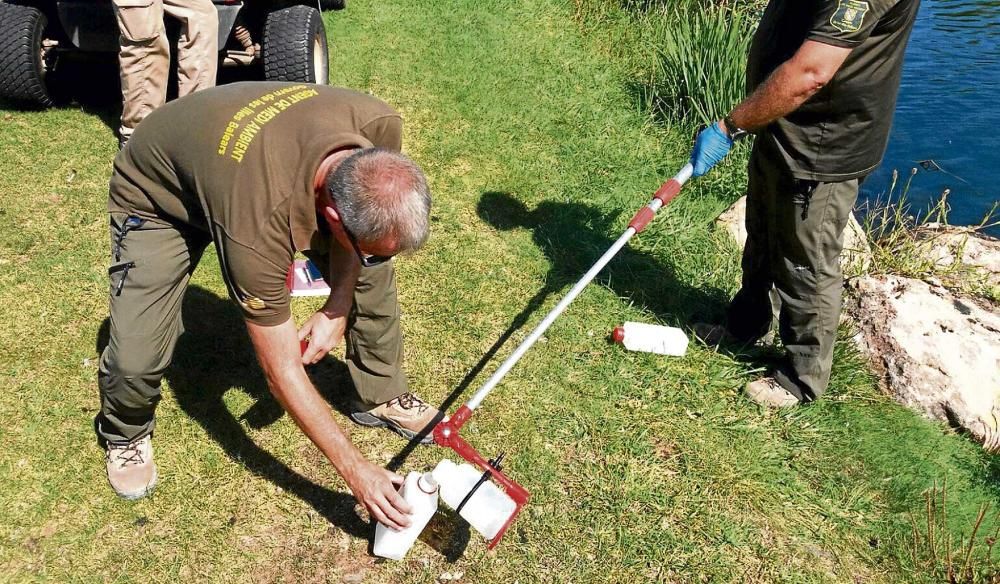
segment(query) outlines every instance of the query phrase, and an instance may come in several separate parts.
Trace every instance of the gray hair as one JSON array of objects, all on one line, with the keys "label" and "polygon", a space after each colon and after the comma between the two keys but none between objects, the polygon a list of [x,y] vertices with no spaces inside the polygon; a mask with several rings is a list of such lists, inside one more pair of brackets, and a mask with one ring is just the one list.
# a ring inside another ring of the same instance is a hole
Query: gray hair
[{"label": "gray hair", "polygon": [[398,241],[398,252],[414,251],[424,245],[429,233],[429,218],[431,195],[423,172],[411,159],[402,154],[381,148],[365,148],[352,154],[327,176],[326,188],[337,209],[344,227],[361,242],[374,242],[389,236]]}]

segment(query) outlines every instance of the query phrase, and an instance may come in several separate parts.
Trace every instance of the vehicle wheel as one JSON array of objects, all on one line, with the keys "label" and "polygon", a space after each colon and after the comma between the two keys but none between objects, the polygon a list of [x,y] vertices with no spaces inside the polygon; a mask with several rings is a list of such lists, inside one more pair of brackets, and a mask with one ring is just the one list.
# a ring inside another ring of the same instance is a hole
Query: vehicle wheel
[{"label": "vehicle wheel", "polygon": [[43,59],[42,46],[47,19],[39,10],[33,7],[16,5],[0,2],[0,97],[16,101],[47,107],[54,103],[46,83],[47,66]]},{"label": "vehicle wheel", "polygon": [[323,11],[332,10],[343,10],[346,6],[346,0],[319,0],[320,5]]},{"label": "vehicle wheel", "polygon": [[265,80],[302,82],[328,84],[329,80],[328,52],[325,29],[320,12],[315,8],[303,5],[297,5],[270,13],[266,18],[262,46],[262,56]]}]

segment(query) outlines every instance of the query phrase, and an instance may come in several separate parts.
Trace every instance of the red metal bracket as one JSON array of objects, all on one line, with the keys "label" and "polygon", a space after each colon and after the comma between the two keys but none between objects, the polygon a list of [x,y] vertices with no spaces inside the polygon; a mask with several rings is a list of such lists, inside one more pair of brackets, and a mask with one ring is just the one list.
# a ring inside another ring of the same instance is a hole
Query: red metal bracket
[{"label": "red metal bracket", "polygon": [[492,550],[498,543],[530,498],[530,493],[520,485],[509,478],[502,472],[493,468],[487,459],[480,454],[460,436],[459,430],[468,420],[474,412],[466,405],[462,405],[450,419],[440,422],[434,429],[433,434],[436,444],[451,449],[462,458],[483,470],[491,473],[491,479],[503,487],[506,494],[515,502],[516,506],[514,511],[487,546]]}]

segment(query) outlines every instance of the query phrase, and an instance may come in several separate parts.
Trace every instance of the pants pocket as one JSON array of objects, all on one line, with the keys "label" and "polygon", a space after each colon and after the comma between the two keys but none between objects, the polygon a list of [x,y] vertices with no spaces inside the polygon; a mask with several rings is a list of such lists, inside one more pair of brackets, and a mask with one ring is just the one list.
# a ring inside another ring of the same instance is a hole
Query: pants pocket
[{"label": "pants pocket", "polygon": [[793,195],[793,203],[801,209],[801,220],[804,221],[808,218],[809,208],[814,194],[819,184],[817,181],[802,179],[795,179]]},{"label": "pants pocket", "polygon": [[158,37],[163,26],[163,14],[161,6],[154,6],[155,0],[114,0],[115,12],[121,35],[129,41],[134,42],[148,41]]}]

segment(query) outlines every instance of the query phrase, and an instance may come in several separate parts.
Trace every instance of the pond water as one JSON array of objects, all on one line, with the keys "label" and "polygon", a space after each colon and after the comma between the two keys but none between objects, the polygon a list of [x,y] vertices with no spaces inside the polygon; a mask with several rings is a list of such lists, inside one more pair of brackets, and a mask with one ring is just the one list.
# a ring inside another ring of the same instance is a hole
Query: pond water
[{"label": "pond water", "polygon": [[[932,202],[936,202],[945,188],[951,189],[949,222],[958,225],[978,224],[1000,197],[1000,0],[923,0],[908,48],[892,133],[883,163],[866,181],[862,190],[862,198],[883,198],[891,182],[892,169],[898,169],[902,177],[908,176],[911,168],[918,168],[908,197],[914,202],[913,210],[924,209]],[[989,234],[1000,236],[999,226],[988,229]]]}]

